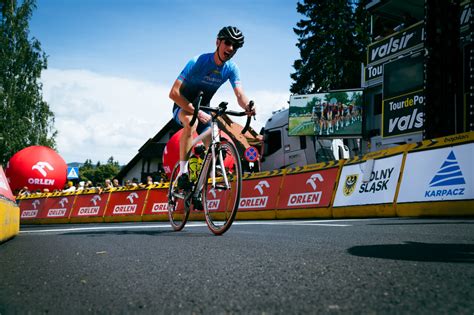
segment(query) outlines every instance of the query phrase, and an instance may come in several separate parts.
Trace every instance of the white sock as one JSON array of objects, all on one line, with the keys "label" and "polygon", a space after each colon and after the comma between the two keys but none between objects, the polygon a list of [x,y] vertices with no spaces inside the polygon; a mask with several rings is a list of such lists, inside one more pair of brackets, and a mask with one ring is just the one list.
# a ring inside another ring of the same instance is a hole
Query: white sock
[{"label": "white sock", "polygon": [[188,161],[179,161],[180,165],[180,170],[179,175],[183,174],[184,173],[188,173]]}]

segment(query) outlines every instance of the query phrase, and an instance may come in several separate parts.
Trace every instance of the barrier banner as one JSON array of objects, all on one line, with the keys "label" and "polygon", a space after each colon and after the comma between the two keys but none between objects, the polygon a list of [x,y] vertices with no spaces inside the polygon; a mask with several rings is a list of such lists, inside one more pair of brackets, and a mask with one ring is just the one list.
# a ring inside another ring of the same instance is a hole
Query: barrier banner
[{"label": "barrier banner", "polygon": [[283,180],[283,186],[280,193],[280,197],[277,205],[278,209],[300,209],[305,208],[328,207],[331,201],[332,196],[339,168],[332,168],[329,169],[311,172],[292,174],[286,174]]},{"label": "barrier banner", "polygon": [[360,163],[344,165],[340,177],[333,207],[379,204],[393,203],[398,182],[403,158],[403,153],[390,157],[373,160],[374,162],[372,172],[370,172],[370,178],[366,173],[367,181],[363,181],[364,174],[363,169],[368,165],[365,163]]},{"label": "barrier banner", "polygon": [[408,153],[406,160],[397,203],[457,200],[465,200],[474,199],[474,169],[473,165],[474,149],[474,143],[451,147]]},{"label": "barrier banner", "polygon": [[106,211],[105,216],[139,216],[141,215],[148,190],[136,190],[132,191],[115,191],[111,192],[109,202]]},{"label": "barrier banner", "polygon": [[109,193],[103,193],[101,194],[97,193],[95,194],[80,194],[76,196],[76,199],[71,216],[71,218],[82,217],[103,217],[106,207]]},{"label": "barrier banner", "polygon": [[151,189],[149,192],[143,215],[168,215],[168,201],[167,197],[168,189]]},{"label": "barrier banner", "polygon": [[35,219],[39,218],[41,212],[43,208],[45,202],[47,198],[42,197],[42,198],[25,199],[21,200],[20,205],[20,216],[21,220]]},{"label": "barrier banner", "polygon": [[69,195],[71,196],[48,197],[45,201],[43,206],[43,210],[37,218],[49,218],[47,219],[56,218],[68,218],[70,214],[76,195]]},{"label": "barrier banner", "polygon": [[273,210],[276,209],[276,205],[278,193],[279,192],[282,178],[281,176],[274,176],[274,177],[251,179],[243,181],[240,203],[239,204],[239,211],[269,210]]}]

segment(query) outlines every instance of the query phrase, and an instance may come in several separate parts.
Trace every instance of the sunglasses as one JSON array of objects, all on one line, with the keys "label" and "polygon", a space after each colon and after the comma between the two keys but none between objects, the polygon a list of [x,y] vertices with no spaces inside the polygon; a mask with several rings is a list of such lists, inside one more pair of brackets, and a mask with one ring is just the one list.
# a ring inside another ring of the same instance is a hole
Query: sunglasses
[{"label": "sunglasses", "polygon": [[236,49],[237,49],[241,47],[241,45],[230,40],[226,39],[227,40],[224,40],[225,45],[228,46],[233,46],[235,50]]}]

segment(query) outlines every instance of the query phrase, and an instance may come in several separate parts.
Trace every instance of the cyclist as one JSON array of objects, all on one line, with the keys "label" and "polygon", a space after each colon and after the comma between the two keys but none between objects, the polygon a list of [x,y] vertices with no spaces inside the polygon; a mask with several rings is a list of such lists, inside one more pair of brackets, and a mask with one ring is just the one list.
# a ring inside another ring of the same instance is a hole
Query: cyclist
[{"label": "cyclist", "polygon": [[[171,89],[169,96],[174,102],[173,111],[173,117],[177,123],[183,127],[183,131],[180,141],[179,154],[180,171],[178,181],[179,188],[189,188],[188,161],[186,161],[186,153],[191,149],[192,141],[192,134],[196,131],[200,134],[210,127],[211,116],[204,111],[199,110],[197,118],[200,123],[190,126],[190,122],[192,118],[194,109],[193,102],[202,90],[203,94],[201,104],[204,106],[209,106],[210,101],[220,86],[228,80],[230,81],[239,105],[250,115],[255,115],[255,108],[250,109],[249,105],[249,101],[242,88],[239,70],[236,64],[230,60],[244,43],[244,37],[241,31],[237,28],[233,26],[225,26],[218,32],[216,43],[216,50],[212,53],[205,53],[190,60],[175,81]],[[207,147],[209,142],[209,138],[205,142]]]}]

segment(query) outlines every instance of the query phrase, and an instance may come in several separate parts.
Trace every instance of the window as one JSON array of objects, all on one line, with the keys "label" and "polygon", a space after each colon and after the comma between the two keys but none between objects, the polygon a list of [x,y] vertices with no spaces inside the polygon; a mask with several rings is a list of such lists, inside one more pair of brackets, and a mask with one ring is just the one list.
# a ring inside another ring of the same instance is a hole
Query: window
[{"label": "window", "polygon": [[265,136],[265,139],[264,156],[268,156],[276,152],[280,149],[282,148],[281,130],[275,130],[273,131],[265,131],[264,138]]}]

